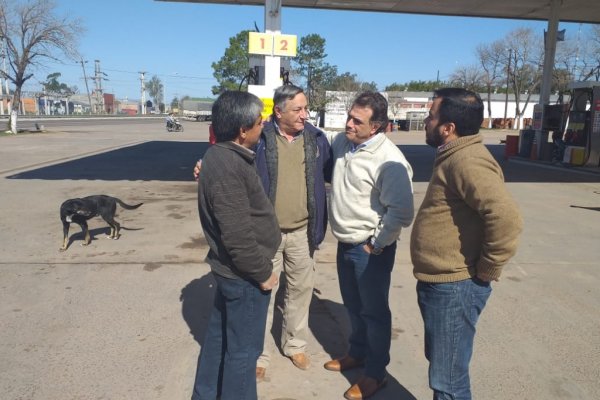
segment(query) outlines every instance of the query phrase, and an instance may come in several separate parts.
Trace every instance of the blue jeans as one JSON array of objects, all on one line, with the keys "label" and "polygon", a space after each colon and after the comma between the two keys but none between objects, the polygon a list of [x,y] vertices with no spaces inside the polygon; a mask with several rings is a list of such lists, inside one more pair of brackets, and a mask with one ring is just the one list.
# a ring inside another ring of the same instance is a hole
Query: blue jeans
[{"label": "blue jeans", "polygon": [[391,327],[391,312],[388,303],[391,274],[393,268],[396,250],[396,242],[386,247],[380,255],[370,255],[363,248],[363,243],[357,244],[338,243],[337,256],[337,269],[341,294],[350,319],[352,331],[349,339],[350,347],[348,354],[352,357],[359,360],[365,360],[365,375],[380,381],[386,376],[386,367],[390,361]]},{"label": "blue jeans", "polygon": [[425,355],[429,362],[429,386],[434,391],[433,400],[471,400],[471,395],[469,373],[469,364],[472,354],[476,323],[491,293],[492,288],[489,282],[484,282],[476,278],[472,278],[463,281],[448,283],[427,283],[419,281],[417,285],[417,293],[419,306],[424,323],[425,339]]},{"label": "blue jeans", "polygon": [[271,292],[263,292],[254,283],[241,279],[230,279],[214,274],[217,285],[214,302],[198,362],[192,400],[214,400],[218,397],[222,400],[257,400],[256,375],[256,362],[262,351],[265,331],[266,318]]}]

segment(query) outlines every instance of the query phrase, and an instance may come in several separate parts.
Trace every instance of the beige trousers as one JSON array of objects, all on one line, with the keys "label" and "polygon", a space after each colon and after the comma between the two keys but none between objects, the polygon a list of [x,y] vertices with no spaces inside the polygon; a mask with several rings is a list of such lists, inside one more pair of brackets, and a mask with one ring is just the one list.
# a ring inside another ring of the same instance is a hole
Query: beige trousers
[{"label": "beige trousers", "polygon": [[[283,273],[285,277],[284,297],[282,309],[281,347],[284,355],[289,356],[299,353],[305,352],[309,310],[314,284],[315,261],[310,255],[306,228],[298,230],[282,233],[282,241],[273,259],[273,271],[279,274]],[[263,351],[257,362],[258,367],[268,368],[270,360],[270,355],[276,351],[276,345],[271,331],[273,320],[277,288],[273,289],[267,315],[264,346]]]}]

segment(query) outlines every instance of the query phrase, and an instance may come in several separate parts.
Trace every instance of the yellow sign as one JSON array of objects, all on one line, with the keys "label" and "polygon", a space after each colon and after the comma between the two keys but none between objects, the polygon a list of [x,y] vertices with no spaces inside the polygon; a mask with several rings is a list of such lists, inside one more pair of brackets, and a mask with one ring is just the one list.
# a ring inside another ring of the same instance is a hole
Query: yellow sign
[{"label": "yellow sign", "polygon": [[268,120],[271,116],[273,112],[273,108],[274,104],[272,98],[261,98],[262,101],[264,105],[263,111],[261,113],[263,120],[264,121]]},{"label": "yellow sign", "polygon": [[273,55],[278,56],[295,57],[297,49],[297,35],[285,35],[275,35],[274,40]]},{"label": "yellow sign", "polygon": [[273,51],[273,34],[254,32],[249,32],[249,48],[248,52],[251,54],[272,55]]},{"label": "yellow sign", "polygon": [[276,56],[295,57],[297,53],[297,35],[274,35],[270,33],[249,32],[249,47],[248,54],[256,54],[272,56]]}]

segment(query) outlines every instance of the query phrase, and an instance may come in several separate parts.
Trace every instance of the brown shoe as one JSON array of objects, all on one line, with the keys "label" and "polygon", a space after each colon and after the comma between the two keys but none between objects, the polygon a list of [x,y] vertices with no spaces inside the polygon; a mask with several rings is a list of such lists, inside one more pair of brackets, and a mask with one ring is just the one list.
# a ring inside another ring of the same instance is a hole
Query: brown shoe
[{"label": "brown shoe", "polygon": [[294,365],[298,368],[302,370],[307,370],[310,366],[310,360],[306,354],[304,353],[298,353],[289,357]]},{"label": "brown shoe", "polygon": [[364,365],[364,361],[355,359],[348,355],[338,359],[334,359],[329,361],[324,364],[324,368],[331,371],[335,371],[340,372],[355,368],[361,367]]},{"label": "brown shoe", "polygon": [[266,373],[266,368],[260,367],[256,367],[256,379],[257,383],[264,381]]},{"label": "brown shoe", "polygon": [[375,394],[378,390],[384,387],[387,383],[387,379],[385,378],[380,381],[370,377],[363,376],[344,393],[344,397],[349,400],[359,400],[366,399],[370,397]]}]

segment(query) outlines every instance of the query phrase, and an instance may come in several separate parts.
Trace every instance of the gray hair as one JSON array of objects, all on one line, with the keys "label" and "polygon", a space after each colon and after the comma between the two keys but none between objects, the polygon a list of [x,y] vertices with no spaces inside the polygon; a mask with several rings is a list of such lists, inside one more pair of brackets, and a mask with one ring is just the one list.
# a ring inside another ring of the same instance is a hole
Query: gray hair
[{"label": "gray hair", "polygon": [[285,110],[285,105],[287,101],[292,99],[300,93],[304,93],[303,89],[294,85],[284,85],[277,88],[274,93],[273,100],[273,105],[278,107],[282,110]]},{"label": "gray hair", "polygon": [[239,134],[240,128],[249,128],[253,127],[261,113],[264,106],[261,100],[256,96],[248,92],[234,91],[226,91],[213,103],[212,110],[212,125],[217,142],[231,141],[237,138]]}]

